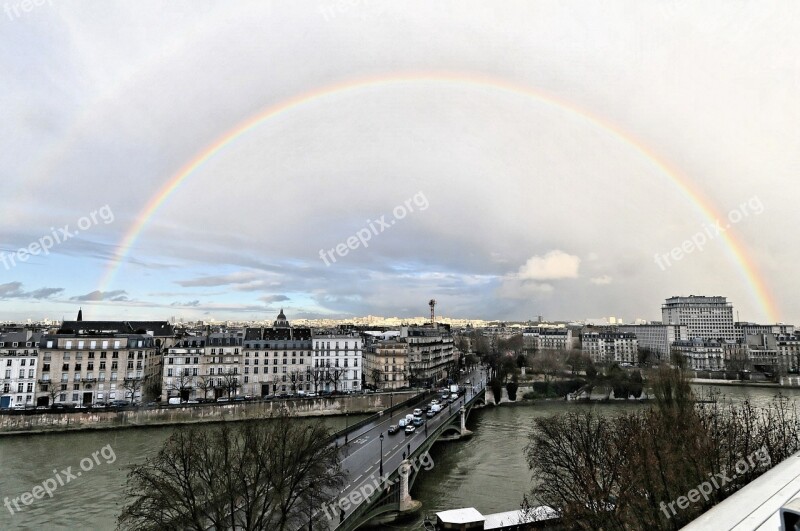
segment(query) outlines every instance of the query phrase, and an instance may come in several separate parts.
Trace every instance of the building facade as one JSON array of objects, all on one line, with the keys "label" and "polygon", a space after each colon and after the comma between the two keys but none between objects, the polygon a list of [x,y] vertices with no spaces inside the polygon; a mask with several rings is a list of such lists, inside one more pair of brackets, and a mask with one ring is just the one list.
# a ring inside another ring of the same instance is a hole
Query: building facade
[{"label": "building facade", "polygon": [[114,330],[131,330],[127,323],[100,322],[94,324],[85,322],[80,332],[75,332],[69,327],[62,327],[56,334],[44,334],[39,343],[38,359],[39,375],[36,397],[37,405],[50,405],[57,403],[86,406],[103,404],[116,400],[124,400],[135,403],[141,403],[147,365],[158,361],[159,351],[154,338],[148,334],[122,333]]},{"label": "building facade", "polygon": [[734,324],[732,304],[728,303],[725,297],[717,296],[697,296],[691,295],[687,297],[679,296],[668,298],[662,308],[662,324],[687,326],[688,339],[714,339],[726,341],[733,341],[737,339]]},{"label": "building facade", "polygon": [[42,333],[23,330],[0,335],[0,370],[2,370],[2,382],[0,386],[0,409],[35,407],[36,386],[38,365],[38,344]]},{"label": "building facade", "polygon": [[316,334],[312,336],[313,360],[313,366],[308,369],[312,380],[313,387],[324,392],[339,391],[348,392],[361,390],[363,375],[363,341],[361,336],[356,333],[345,334],[335,333],[328,334]]},{"label": "building facade", "polygon": [[648,349],[655,354],[660,361],[669,361],[672,344],[677,341],[685,341],[689,339],[688,334],[688,327],[684,325],[656,324],[644,324],[640,325],[622,325],[617,327],[618,332],[631,333],[637,337],[639,349]]},{"label": "building facade", "polygon": [[633,365],[638,362],[638,341],[635,334],[615,331],[594,331],[583,333],[581,337],[582,351],[590,356],[593,363],[606,364],[615,363]]},{"label": "building facade", "polygon": [[448,325],[442,325],[437,323],[418,326],[402,326],[400,332],[400,340],[406,343],[408,347],[408,365],[410,386],[432,386],[452,376],[457,366],[457,360],[455,356],[454,342]]},{"label": "building facade", "polygon": [[365,382],[380,390],[405,388],[409,386],[408,371],[408,344],[400,341],[389,340],[375,342],[368,347],[365,352],[364,374]]}]

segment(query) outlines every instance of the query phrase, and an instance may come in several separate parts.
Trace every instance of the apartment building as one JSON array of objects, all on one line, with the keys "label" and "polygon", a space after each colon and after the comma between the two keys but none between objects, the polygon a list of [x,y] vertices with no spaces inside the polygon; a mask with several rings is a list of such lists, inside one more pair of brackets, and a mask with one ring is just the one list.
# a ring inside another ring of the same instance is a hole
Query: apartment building
[{"label": "apartment building", "polygon": [[594,363],[605,364],[616,363],[633,365],[638,363],[638,340],[635,334],[616,331],[588,331],[581,334],[582,351],[590,356]]},{"label": "apartment building", "polygon": [[530,351],[534,350],[538,351],[545,350],[560,350],[564,351],[576,348],[578,339],[574,337],[571,329],[566,327],[530,327],[523,330],[523,344],[525,349]]},{"label": "apartment building", "polygon": [[732,305],[726,301],[726,297],[716,296],[697,296],[691,295],[687,297],[679,296],[668,298],[662,308],[662,324],[677,325],[683,325],[687,327],[688,339],[714,339],[728,341],[733,341],[737,339],[734,325]]},{"label": "apartment building", "polygon": [[313,334],[312,338],[313,358],[313,365],[309,370],[314,388],[326,391],[360,391],[363,378],[363,338],[358,334],[353,332],[348,334],[336,333]]},{"label": "apartment building", "polygon": [[0,334],[0,370],[3,378],[0,387],[0,409],[5,409],[19,407],[35,407],[35,400],[38,359],[38,344],[41,337],[41,333],[28,330],[23,330]]},{"label": "apartment building", "polygon": [[624,333],[632,333],[637,337],[639,349],[648,349],[656,354],[659,360],[669,362],[672,344],[677,341],[685,341],[689,339],[687,326],[656,323],[632,325],[621,325],[616,327],[617,330]]},{"label": "apartment building", "polygon": [[37,405],[51,405],[56,402],[76,405],[94,405],[116,400],[141,401],[144,387],[147,365],[158,362],[159,350],[154,337],[146,333],[134,333],[131,324],[126,322],[83,322],[78,332],[71,326],[64,326],[55,333],[43,335],[40,340],[37,361],[39,369],[38,388],[36,394]]},{"label": "apartment building", "polygon": [[722,371],[728,369],[728,366],[725,346],[726,342],[717,340],[696,338],[695,339],[681,340],[675,341],[672,346],[672,351],[675,356],[681,356],[684,360],[684,366],[686,369],[703,371]]},{"label": "apartment building", "polygon": [[408,369],[409,352],[407,343],[395,340],[386,340],[373,343],[365,350],[364,376],[366,383],[372,385],[381,390],[405,388],[409,386]]},{"label": "apartment building", "polygon": [[410,385],[415,386],[423,385],[430,386],[435,385],[451,376],[457,368],[457,361],[450,326],[437,323],[433,324],[428,323],[421,326],[402,326],[400,332],[400,340],[408,344],[408,365]]}]

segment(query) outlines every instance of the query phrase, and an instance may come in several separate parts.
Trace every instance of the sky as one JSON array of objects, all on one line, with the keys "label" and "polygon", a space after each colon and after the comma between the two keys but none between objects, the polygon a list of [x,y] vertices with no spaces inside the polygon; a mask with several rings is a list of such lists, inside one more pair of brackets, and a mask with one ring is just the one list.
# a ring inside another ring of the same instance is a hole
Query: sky
[{"label": "sky", "polygon": [[800,155],[800,3],[735,1],[418,1],[338,0],[229,2],[200,0],[83,2],[0,0],[0,320],[73,318],[80,306],[86,319],[272,319],[282,306],[290,319],[426,315],[428,299],[437,299],[437,314],[455,318],[519,320],[599,318],[658,319],[665,298],[676,295],[724,295],[744,321],[800,323],[799,249],[790,230],[800,224],[797,196]]}]

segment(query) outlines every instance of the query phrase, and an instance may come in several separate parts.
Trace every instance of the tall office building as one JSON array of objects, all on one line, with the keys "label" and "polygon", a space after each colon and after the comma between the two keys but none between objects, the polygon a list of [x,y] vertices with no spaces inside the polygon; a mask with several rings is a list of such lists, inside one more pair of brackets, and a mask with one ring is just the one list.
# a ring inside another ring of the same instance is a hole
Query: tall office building
[{"label": "tall office building", "polygon": [[721,339],[729,341],[736,341],[736,332],[734,324],[732,305],[723,296],[697,296],[691,295],[687,297],[679,296],[668,298],[662,308],[662,324],[677,325],[686,325],[689,339]]}]

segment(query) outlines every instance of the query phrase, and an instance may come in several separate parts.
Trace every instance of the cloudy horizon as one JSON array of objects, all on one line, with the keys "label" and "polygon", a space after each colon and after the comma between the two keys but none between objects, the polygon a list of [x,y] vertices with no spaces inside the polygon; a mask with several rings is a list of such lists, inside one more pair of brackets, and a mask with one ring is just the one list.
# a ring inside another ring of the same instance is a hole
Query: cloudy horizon
[{"label": "cloudy horizon", "polygon": [[0,6],[0,100],[2,104],[0,167],[0,321],[73,317],[80,306],[86,319],[166,319],[271,320],[282,306],[290,319],[426,315],[428,299],[435,298],[440,316],[493,320],[618,318],[658,320],[664,299],[676,295],[723,295],[745,321],[800,323],[800,302],[792,296],[800,282],[792,269],[800,254],[785,235],[800,219],[792,191],[799,166],[800,5],[793,3],[706,2],[522,2],[320,2],[108,1],[73,6],[55,0],[25,4],[11,0]]}]

